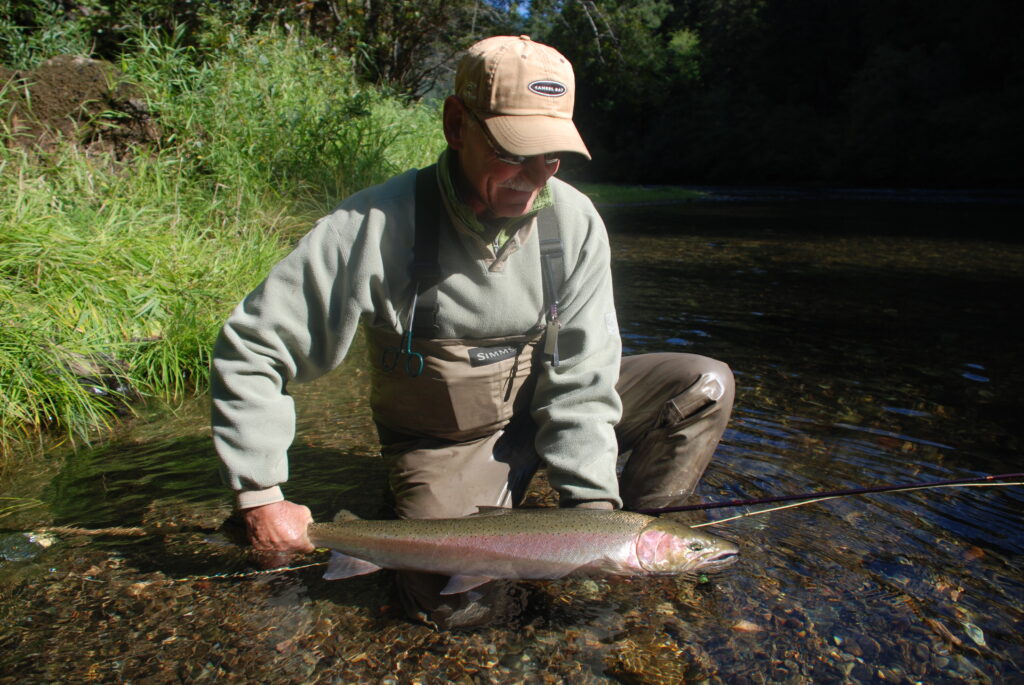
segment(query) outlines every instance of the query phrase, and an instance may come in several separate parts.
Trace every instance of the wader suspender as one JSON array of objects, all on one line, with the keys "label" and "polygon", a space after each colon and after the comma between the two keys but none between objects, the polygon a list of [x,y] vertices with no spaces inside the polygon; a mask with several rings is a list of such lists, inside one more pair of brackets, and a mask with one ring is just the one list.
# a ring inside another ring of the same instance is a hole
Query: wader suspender
[{"label": "wader suspender", "polygon": [[538,227],[547,322],[545,334],[544,353],[548,355],[553,367],[558,367],[560,363],[557,344],[560,322],[558,318],[559,296],[565,278],[564,269],[563,251],[552,208],[545,208],[538,213]]},{"label": "wader suspender", "polygon": [[414,336],[432,339],[439,337],[437,294],[437,287],[441,279],[439,263],[439,243],[441,199],[436,180],[436,164],[417,171],[415,195],[415,221],[413,261],[410,267],[410,274],[414,287],[414,297],[412,305],[414,319],[412,326]]},{"label": "wader suspender", "polygon": [[[437,287],[441,279],[439,260],[439,242],[441,207],[441,199],[436,180],[436,164],[417,171],[415,198],[415,237],[410,275],[415,288],[413,304],[413,332],[416,337],[438,338],[439,333],[437,295]],[[545,344],[544,349],[554,367],[560,365],[557,344],[560,325],[558,317],[559,294],[565,278],[562,246],[552,209],[548,208],[538,213],[538,224],[546,316]]]}]

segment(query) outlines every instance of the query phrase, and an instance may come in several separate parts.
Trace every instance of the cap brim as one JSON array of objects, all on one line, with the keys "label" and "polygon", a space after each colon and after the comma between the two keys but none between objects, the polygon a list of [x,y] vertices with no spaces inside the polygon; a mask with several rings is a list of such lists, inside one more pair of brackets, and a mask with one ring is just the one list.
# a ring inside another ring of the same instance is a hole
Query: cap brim
[{"label": "cap brim", "polygon": [[580,154],[590,161],[591,156],[571,119],[542,115],[497,115],[489,117],[484,120],[489,130],[501,147],[513,154],[528,156],[558,152],[571,152]]}]

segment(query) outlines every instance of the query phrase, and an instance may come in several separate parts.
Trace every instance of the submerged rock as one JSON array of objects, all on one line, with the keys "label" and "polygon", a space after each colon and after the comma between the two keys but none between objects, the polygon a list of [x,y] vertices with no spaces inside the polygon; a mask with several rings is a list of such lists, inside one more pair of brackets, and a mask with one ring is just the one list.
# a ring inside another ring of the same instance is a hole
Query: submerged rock
[{"label": "submerged rock", "polygon": [[0,536],[0,560],[11,562],[26,561],[33,559],[52,544],[52,540],[48,537],[31,533],[11,533]]}]

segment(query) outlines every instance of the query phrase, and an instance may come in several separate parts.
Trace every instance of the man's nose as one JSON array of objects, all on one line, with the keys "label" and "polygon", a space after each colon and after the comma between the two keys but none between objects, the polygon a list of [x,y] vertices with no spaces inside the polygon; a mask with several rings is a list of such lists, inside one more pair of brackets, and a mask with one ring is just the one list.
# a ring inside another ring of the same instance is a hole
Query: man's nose
[{"label": "man's nose", "polygon": [[555,174],[559,166],[560,162],[557,161],[551,164],[547,164],[543,155],[536,155],[527,159],[523,164],[523,173],[530,182],[539,187],[545,184],[549,178]]}]

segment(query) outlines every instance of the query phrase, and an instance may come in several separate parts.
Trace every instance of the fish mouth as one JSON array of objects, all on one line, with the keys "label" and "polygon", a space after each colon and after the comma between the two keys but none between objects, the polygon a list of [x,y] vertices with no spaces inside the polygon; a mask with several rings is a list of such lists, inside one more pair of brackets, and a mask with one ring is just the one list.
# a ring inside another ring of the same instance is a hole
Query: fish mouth
[{"label": "fish mouth", "polygon": [[713,557],[702,563],[702,565],[696,569],[698,572],[717,571],[725,568],[735,563],[739,558],[738,550],[730,550],[721,552]]}]

